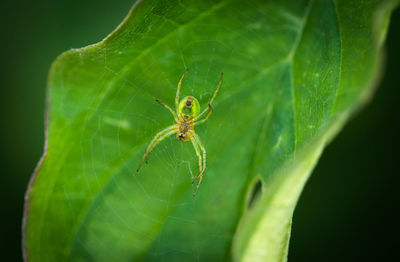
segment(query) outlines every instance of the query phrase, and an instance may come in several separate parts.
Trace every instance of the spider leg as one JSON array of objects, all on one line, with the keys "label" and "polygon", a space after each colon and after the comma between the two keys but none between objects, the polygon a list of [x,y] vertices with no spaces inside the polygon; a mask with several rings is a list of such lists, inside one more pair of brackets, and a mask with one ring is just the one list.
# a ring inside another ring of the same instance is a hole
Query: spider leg
[{"label": "spider leg", "polygon": [[178,109],[179,105],[179,95],[182,82],[183,79],[188,71],[188,69],[186,69],[182,75],[178,83],[176,95],[175,100],[175,108],[177,112],[178,116],[179,114],[179,110],[178,112],[179,108]]},{"label": "spider leg", "polygon": [[212,113],[213,111],[212,106],[209,104],[208,103],[209,112],[205,118],[201,120],[194,122],[195,125],[198,125],[203,123],[206,122]]},{"label": "spider leg", "polygon": [[141,162],[139,164],[137,171],[138,173],[144,161],[147,163],[148,161],[148,157],[149,153],[153,150],[156,145],[169,136],[173,134],[178,132],[178,129],[175,124],[157,133],[148,146],[145,153],[142,158]]},{"label": "spider leg", "polygon": [[[199,148],[201,149],[202,153],[202,166],[199,160],[200,174],[194,179],[192,183],[197,182],[195,181],[199,180],[195,191],[193,195],[194,196],[195,196],[197,192],[202,181],[204,172],[206,167],[206,151],[197,134],[194,134],[194,137],[191,139],[194,140],[194,144],[196,143]],[[196,147],[195,146],[196,154],[198,153],[201,154],[198,152],[198,147],[196,151]]]},{"label": "spider leg", "polygon": [[[202,165],[203,167],[202,160],[202,155],[201,157],[199,146],[196,140],[195,139],[191,139],[191,141],[195,150],[196,154],[198,158],[199,164],[199,172],[203,171],[202,170]],[[195,181],[194,179],[193,183]],[[196,179],[197,181],[197,178]]]},{"label": "spider leg", "polygon": [[[207,110],[211,109],[212,104],[219,91],[223,81],[223,73],[221,73],[220,79],[217,86],[215,91],[209,103],[208,104],[209,106],[202,111],[198,116],[194,118],[194,122],[195,121],[201,118],[201,116],[205,114],[207,111]],[[210,116],[205,117],[207,118]]]},{"label": "spider leg", "polygon": [[178,119],[176,114],[175,111],[171,110],[173,109],[167,105],[160,100],[158,99],[156,99],[156,103],[157,102],[164,107],[169,110],[172,114],[176,122],[178,122]]}]

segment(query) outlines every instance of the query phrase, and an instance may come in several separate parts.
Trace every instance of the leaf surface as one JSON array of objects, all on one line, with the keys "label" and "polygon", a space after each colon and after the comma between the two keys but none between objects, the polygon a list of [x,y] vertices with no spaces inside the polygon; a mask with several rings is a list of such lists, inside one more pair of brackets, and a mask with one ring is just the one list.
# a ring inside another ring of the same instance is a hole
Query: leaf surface
[{"label": "leaf surface", "polygon": [[[352,113],[370,97],[379,72],[381,51],[391,11],[397,1],[330,1],[326,0],[294,1],[166,1],[144,0],[136,3],[129,15],[117,29],[100,43],[64,53],[53,64],[49,78],[49,103],[46,152],[33,177],[27,193],[24,223],[24,241],[25,259],[32,261],[164,261],[266,261],[286,261],[292,214],[299,195],[324,147],[340,129]],[[196,197],[192,196],[194,189],[191,182],[198,172],[198,161],[191,143],[181,143],[172,136],[163,141],[151,152],[148,164],[137,174],[136,169],[147,145],[157,132],[174,123],[171,114],[154,101],[158,98],[173,107],[177,83],[186,68],[190,69],[183,81],[181,96],[194,95],[205,108],[218,82],[220,73],[224,71],[224,82],[213,106],[214,112],[206,123],[195,128],[207,151],[207,166],[203,182]]]}]

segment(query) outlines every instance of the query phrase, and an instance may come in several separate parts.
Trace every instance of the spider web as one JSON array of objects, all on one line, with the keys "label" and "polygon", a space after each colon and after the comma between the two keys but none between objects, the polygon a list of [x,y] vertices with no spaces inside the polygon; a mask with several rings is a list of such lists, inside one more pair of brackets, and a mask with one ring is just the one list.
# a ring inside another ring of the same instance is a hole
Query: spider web
[{"label": "spider web", "polygon": [[[78,54],[83,66],[75,68],[77,72],[89,64],[95,68],[96,77],[88,76],[92,89],[85,88],[86,82],[64,83],[65,71],[59,71],[59,89],[52,92],[52,99],[62,101],[51,109],[74,120],[66,124],[79,135],[65,137],[65,145],[71,144],[60,172],[69,178],[67,183],[57,182],[56,186],[69,207],[65,211],[71,219],[59,219],[72,233],[67,241],[71,247],[68,251],[73,261],[136,261],[133,257],[148,261],[214,261],[229,260],[232,238],[246,200],[245,194],[253,179],[260,172],[254,167],[260,150],[257,145],[263,138],[262,131],[269,129],[270,155],[272,162],[268,164],[266,173],[274,170],[293,149],[293,123],[291,101],[286,105],[264,103],[267,99],[274,101],[290,95],[290,57],[303,23],[304,5],[299,6],[298,14],[288,12],[277,3],[264,4],[256,1],[239,5],[232,1],[221,1],[210,7],[201,3],[176,3],[175,7],[197,15],[186,21],[175,20],[155,7],[148,10],[144,4],[145,18],[152,19],[152,24],[147,24],[147,34],[138,33],[145,43],[154,43],[138,50],[126,50],[121,45],[117,54],[111,42],[101,47],[99,59],[83,53]],[[225,73],[225,81],[214,103],[214,113],[204,125],[195,129],[208,152],[206,172],[197,196],[191,197],[195,186],[190,184],[198,172],[198,161],[191,143],[180,143],[172,136],[164,140],[150,153],[148,165],[144,165],[138,175],[136,169],[148,143],[156,133],[173,123],[172,115],[153,100],[158,99],[173,107],[177,83],[185,68],[190,68],[181,88],[181,96],[192,95],[198,98],[203,108],[211,97],[218,82],[221,70]],[[50,128],[50,137],[64,136],[62,129]],[[120,54],[135,57],[132,61],[117,62]],[[169,33],[159,39],[155,37],[160,28]],[[260,56],[266,47],[271,48],[269,57]],[[74,85],[84,90],[78,91],[65,85]],[[201,33],[215,31],[214,37]],[[277,44],[273,39],[287,39]],[[246,91],[252,87],[251,95]]]}]

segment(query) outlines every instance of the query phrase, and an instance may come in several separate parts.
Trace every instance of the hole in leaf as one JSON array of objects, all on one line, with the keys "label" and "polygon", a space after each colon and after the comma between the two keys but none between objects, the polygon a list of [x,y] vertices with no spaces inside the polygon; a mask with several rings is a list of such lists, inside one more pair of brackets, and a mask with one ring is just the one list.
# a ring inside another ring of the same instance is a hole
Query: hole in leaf
[{"label": "hole in leaf", "polygon": [[253,184],[250,194],[248,198],[248,202],[247,207],[249,209],[252,207],[255,202],[259,197],[262,192],[262,183],[261,179],[258,178],[256,182],[254,183]]}]

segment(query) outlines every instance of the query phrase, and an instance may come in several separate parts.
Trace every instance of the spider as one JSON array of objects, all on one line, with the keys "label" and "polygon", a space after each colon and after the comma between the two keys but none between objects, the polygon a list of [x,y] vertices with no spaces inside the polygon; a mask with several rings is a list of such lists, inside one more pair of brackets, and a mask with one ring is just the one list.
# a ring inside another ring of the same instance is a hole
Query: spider
[{"label": "spider", "polygon": [[[199,180],[193,196],[195,196],[201,183],[206,166],[206,151],[198,136],[194,130],[194,126],[201,124],[207,121],[213,111],[212,108],[212,104],[222,84],[223,77],[223,73],[221,73],[220,79],[213,95],[206,108],[200,113],[200,105],[197,99],[191,95],[184,98],[179,102],[179,95],[182,81],[188,71],[187,68],[182,75],[178,83],[175,99],[175,104],[176,112],[170,107],[158,99],[155,100],[165,108],[169,110],[173,116],[176,123],[162,130],[156,134],[148,146],[144,155],[137,169],[138,173],[144,161],[148,164],[148,155],[161,141],[173,134],[177,134],[176,136],[177,140],[184,142],[191,141],[195,150],[199,163],[199,175],[193,180],[192,184]],[[208,113],[202,120],[201,118],[208,111]],[[200,153],[201,150],[202,156]]]}]

